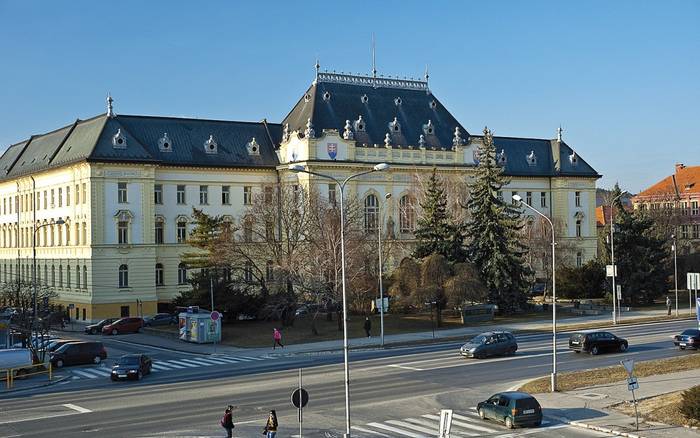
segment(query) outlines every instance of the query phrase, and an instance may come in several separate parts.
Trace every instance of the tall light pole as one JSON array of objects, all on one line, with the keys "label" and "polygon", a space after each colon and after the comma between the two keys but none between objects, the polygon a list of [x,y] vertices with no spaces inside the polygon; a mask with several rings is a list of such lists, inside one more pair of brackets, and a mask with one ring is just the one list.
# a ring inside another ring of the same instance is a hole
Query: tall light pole
[{"label": "tall light pole", "polygon": [[552,250],[552,362],[551,385],[551,391],[555,393],[557,386],[557,379],[556,356],[557,352],[556,345],[556,276],[555,253],[555,247],[556,243],[555,238],[555,231],[552,221],[545,215],[527,203],[523,201],[521,196],[517,195],[513,195],[512,197],[515,201],[524,205],[546,220],[549,224],[551,228],[551,234],[552,240],[551,244]]},{"label": "tall light pole", "polygon": [[380,202],[378,214],[379,218],[378,237],[378,260],[379,264],[378,269],[380,300],[380,342],[382,349],[384,346],[384,319],[383,282],[382,278],[383,274],[383,270],[381,246],[382,223],[383,225],[381,210],[382,204],[388,202],[392,195],[390,192],[384,195],[384,201]]},{"label": "tall light pole", "polygon": [[288,167],[290,171],[301,173],[305,173],[334,181],[339,188],[340,192],[340,222],[341,244],[341,274],[343,317],[343,337],[344,369],[345,403],[346,425],[346,429],[344,437],[351,437],[350,412],[349,374],[347,323],[348,319],[347,314],[346,286],[344,232],[344,192],[346,185],[351,179],[374,172],[387,170],[390,166],[385,163],[375,164],[371,170],[369,170],[350,175],[342,181],[332,176],[314,172],[307,170],[302,164],[292,164]]},{"label": "tall light pole", "polygon": [[672,245],[672,249],[674,254],[674,266],[675,300],[675,312],[677,318],[679,316],[678,297],[678,286],[677,263],[677,245],[675,233],[671,235],[673,241]]},{"label": "tall light pole", "polygon": [[[36,272],[37,268],[36,257],[36,234],[38,230],[44,227],[54,225],[62,225],[66,222],[60,218],[56,221],[36,226],[36,213],[34,214],[32,243],[33,259],[32,279],[33,289],[33,300],[34,304],[33,309],[33,320],[32,327],[36,336],[37,328],[37,317],[38,313],[37,306],[37,289]],[[32,205],[35,213],[36,211],[36,205]],[[33,198],[32,203],[36,202]]]},{"label": "tall light pole", "polygon": [[[612,277],[613,310],[613,324],[617,324],[619,319],[615,310],[620,308],[620,304],[618,300],[617,292],[616,287],[616,276],[617,272],[615,263],[614,252],[614,215],[613,204],[622,196],[626,193],[626,191],[623,191],[613,198],[610,203],[610,235],[611,253]],[[620,314],[621,317],[621,311]]]}]

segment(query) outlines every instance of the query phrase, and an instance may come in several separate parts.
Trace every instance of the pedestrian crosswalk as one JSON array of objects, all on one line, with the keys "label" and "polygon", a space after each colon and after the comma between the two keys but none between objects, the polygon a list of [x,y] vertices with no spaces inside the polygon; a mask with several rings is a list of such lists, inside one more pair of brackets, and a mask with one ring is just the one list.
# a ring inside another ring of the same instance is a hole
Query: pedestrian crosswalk
[{"label": "pedestrian crosswalk", "polygon": [[[258,361],[262,361],[270,358],[266,356],[253,357],[255,356],[222,356],[193,357],[181,358],[169,360],[154,360],[152,366],[152,373],[156,373],[202,367],[228,365]],[[74,380],[81,379],[93,379],[109,377],[111,374],[111,368],[102,363],[102,366],[86,368],[72,368],[71,371]]]},{"label": "pedestrian crosswalk", "polygon": [[[440,418],[439,414],[424,414],[413,418],[393,419],[377,422],[372,422],[359,426],[352,426],[357,436],[365,438],[388,437],[401,437],[418,438],[437,437],[439,432]],[[481,420],[475,409],[465,412],[453,413],[450,433],[450,437],[471,437],[489,435],[498,436],[507,432],[509,436],[519,436],[501,425],[492,422]],[[543,425],[549,422],[543,421]]]}]

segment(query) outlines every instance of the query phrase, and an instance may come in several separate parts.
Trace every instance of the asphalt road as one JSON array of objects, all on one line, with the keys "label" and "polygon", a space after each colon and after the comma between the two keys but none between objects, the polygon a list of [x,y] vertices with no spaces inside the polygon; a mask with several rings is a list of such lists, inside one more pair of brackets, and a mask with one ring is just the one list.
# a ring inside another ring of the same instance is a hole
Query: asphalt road
[{"label": "asphalt road", "polygon": [[[77,379],[42,390],[9,395],[0,401],[0,436],[53,436],[60,437],[95,436],[108,437],[187,436],[224,436],[218,423],[225,405],[235,405],[236,437],[260,436],[268,409],[277,409],[281,426],[279,437],[298,435],[297,411],[289,403],[290,392],[297,386],[297,368],[304,368],[304,387],[309,391],[311,400],[304,412],[305,436],[341,436],[344,428],[344,403],[342,354],[324,354],[269,358],[231,363],[210,363],[196,367],[197,357],[152,349],[165,364],[187,359],[192,366],[159,371],[139,382],[112,383],[107,379]],[[500,425],[475,419],[474,406],[495,392],[506,390],[521,381],[551,372],[551,334],[531,334],[518,337],[519,349],[515,356],[482,360],[464,359],[456,351],[458,343],[384,350],[355,351],[351,353],[351,394],[353,437],[433,436],[429,432],[435,430],[440,409],[452,409],[456,413],[454,436],[488,436],[579,437],[604,436],[557,423],[552,417],[560,414],[556,408],[545,406],[548,423],[538,429],[521,429],[511,432]],[[623,358],[642,360],[698,353],[673,349],[670,336],[694,323],[693,321],[647,324],[610,330],[630,341],[628,352],[593,356],[568,352],[565,332],[558,337],[558,371],[592,368],[616,364]],[[149,349],[122,343],[119,348],[136,351]]]}]

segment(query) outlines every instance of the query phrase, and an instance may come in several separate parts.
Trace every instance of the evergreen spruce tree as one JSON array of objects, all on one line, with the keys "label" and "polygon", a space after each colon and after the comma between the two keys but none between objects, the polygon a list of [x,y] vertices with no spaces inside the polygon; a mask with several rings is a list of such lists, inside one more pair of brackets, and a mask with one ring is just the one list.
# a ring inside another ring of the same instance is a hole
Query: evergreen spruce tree
[{"label": "evergreen spruce tree", "polygon": [[489,301],[497,305],[502,313],[513,313],[527,301],[525,294],[531,283],[532,272],[525,262],[524,257],[528,250],[520,240],[520,231],[522,227],[520,212],[512,206],[510,201],[505,202],[496,195],[510,181],[503,174],[503,168],[497,164],[497,155],[491,132],[485,127],[484,132],[483,143],[477,150],[478,163],[474,181],[469,184],[470,198],[466,206],[471,214],[466,226],[466,237],[471,239],[467,247],[468,256],[478,269],[482,279],[489,292]]},{"label": "evergreen spruce tree", "polygon": [[434,168],[429,180],[424,199],[421,205],[423,213],[417,222],[417,226],[414,233],[418,242],[412,256],[418,260],[436,253],[443,256],[450,262],[460,262],[465,260],[466,254],[463,247],[464,236],[461,224],[455,223],[447,210],[447,199],[442,182],[436,173]]}]

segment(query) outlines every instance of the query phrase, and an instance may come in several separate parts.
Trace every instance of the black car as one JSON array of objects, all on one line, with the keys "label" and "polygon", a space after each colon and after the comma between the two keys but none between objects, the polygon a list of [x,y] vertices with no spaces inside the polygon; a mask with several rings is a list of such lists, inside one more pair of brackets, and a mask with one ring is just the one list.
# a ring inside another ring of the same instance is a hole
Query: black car
[{"label": "black car", "polygon": [[141,380],[144,375],[151,373],[152,367],[152,360],[147,356],[143,354],[129,354],[120,357],[114,365],[111,374],[111,380],[115,381],[122,380],[131,380],[129,379]]},{"label": "black car", "polygon": [[67,343],[50,354],[50,361],[54,367],[62,367],[66,365],[91,364],[98,364],[107,358],[107,353],[105,348],[101,342],[93,341],[87,341],[83,342],[77,342]]},{"label": "black car", "polygon": [[595,355],[606,351],[623,352],[628,349],[628,340],[620,338],[611,333],[603,331],[593,331],[591,332],[582,332],[571,334],[569,341],[569,348],[577,353],[586,352]]},{"label": "black car", "polygon": [[112,323],[118,319],[119,318],[107,318],[109,319],[104,319],[95,324],[87,325],[85,328],[85,333],[93,335],[96,334],[101,333],[103,327]]},{"label": "black car", "polygon": [[154,326],[169,325],[173,325],[177,323],[177,318],[170,314],[166,313],[158,313],[158,314],[151,316],[144,317],[144,325],[148,327]]},{"label": "black car", "polygon": [[700,329],[688,329],[683,331],[680,335],[675,335],[673,341],[674,345],[678,347],[682,350],[687,348],[694,349],[700,349]]},{"label": "black car", "polygon": [[495,394],[485,401],[478,403],[477,408],[477,412],[482,419],[489,419],[503,422],[510,429],[519,426],[540,426],[542,419],[542,410],[540,405],[536,399],[531,395],[527,393],[510,391]]},{"label": "black car", "polygon": [[518,346],[515,338],[511,333],[502,331],[483,333],[473,338],[467,343],[460,348],[460,354],[465,357],[482,358],[490,356],[514,354],[517,350]]}]

